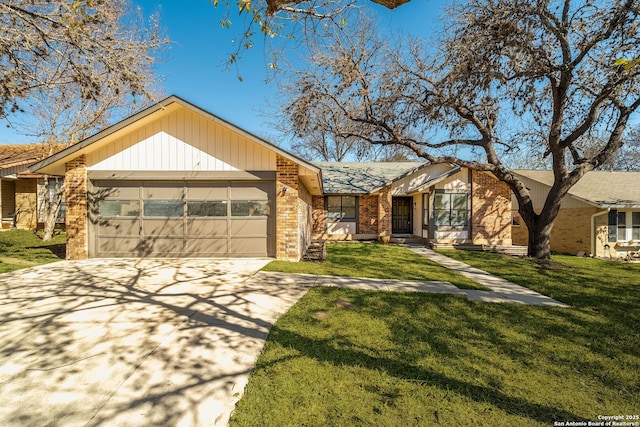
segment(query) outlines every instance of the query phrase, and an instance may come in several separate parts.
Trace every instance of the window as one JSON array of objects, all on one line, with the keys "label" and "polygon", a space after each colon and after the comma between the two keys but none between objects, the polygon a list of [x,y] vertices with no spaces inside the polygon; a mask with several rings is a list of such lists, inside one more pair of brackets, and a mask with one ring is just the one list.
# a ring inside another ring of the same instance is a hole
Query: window
[{"label": "window", "polygon": [[144,209],[144,216],[155,217],[182,217],[184,214],[184,203],[181,201],[149,201],[145,200],[143,203]]},{"label": "window", "polygon": [[270,208],[269,201],[257,201],[248,200],[244,201],[231,201],[231,216],[268,216],[270,213]]},{"label": "window", "polygon": [[327,215],[329,219],[336,221],[342,220],[345,221],[356,221],[356,196],[327,196]]},{"label": "window", "polygon": [[99,212],[100,216],[123,217],[135,217],[140,215],[140,205],[139,201],[115,200],[103,200],[99,202]]},{"label": "window", "polygon": [[640,240],[640,212],[632,212],[632,240]]},{"label": "window", "polygon": [[212,217],[227,216],[227,201],[187,201],[187,211],[189,217]]},{"label": "window", "polygon": [[617,229],[618,223],[618,210],[610,210],[608,214],[608,242],[616,242],[618,233]]},{"label": "window", "polygon": [[468,225],[468,195],[465,193],[437,193],[435,196],[434,210],[436,225],[439,226],[446,226],[463,227]]},{"label": "window", "polygon": [[429,194],[427,194],[429,193],[423,194],[423,224],[424,228],[427,228],[429,224]]},{"label": "window", "polygon": [[623,241],[627,240],[626,233],[626,212],[618,212],[617,225],[617,240],[619,241]]}]

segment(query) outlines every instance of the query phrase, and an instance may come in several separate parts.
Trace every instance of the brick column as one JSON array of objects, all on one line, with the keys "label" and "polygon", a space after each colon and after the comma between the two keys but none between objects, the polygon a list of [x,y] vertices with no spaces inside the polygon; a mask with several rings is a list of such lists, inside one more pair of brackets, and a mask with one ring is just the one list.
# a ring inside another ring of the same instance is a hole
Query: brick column
[{"label": "brick column", "polygon": [[276,258],[286,260],[298,261],[300,257],[300,251],[299,244],[300,240],[298,218],[298,194],[299,190],[298,183],[299,168],[298,165],[279,155],[277,157],[276,182]]},{"label": "brick column", "polygon": [[324,201],[324,196],[312,196],[312,201],[313,235],[319,238],[326,232],[326,224],[327,218]]},{"label": "brick column", "polygon": [[391,186],[387,186],[382,189],[379,194],[378,215],[378,234],[382,236],[390,236],[392,233],[392,201]]},{"label": "brick column", "polygon": [[66,231],[67,235],[66,258],[71,260],[88,258],[88,244],[87,229],[88,225],[87,210],[87,180],[86,159],[84,154],[65,164],[65,187],[66,209]]},{"label": "brick column", "polygon": [[512,245],[511,232],[511,191],[507,185],[486,172],[472,171],[471,218],[471,231],[474,244],[485,244]]},{"label": "brick column", "polygon": [[358,234],[378,234],[378,205],[379,197],[376,195],[361,195],[358,200],[359,206],[359,211],[358,216],[359,220],[358,225]]}]

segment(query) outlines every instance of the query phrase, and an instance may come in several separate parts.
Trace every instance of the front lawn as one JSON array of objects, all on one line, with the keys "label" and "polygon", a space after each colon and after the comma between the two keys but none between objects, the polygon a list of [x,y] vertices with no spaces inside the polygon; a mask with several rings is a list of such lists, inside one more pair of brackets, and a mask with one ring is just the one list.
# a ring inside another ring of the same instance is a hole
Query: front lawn
[{"label": "front lawn", "polygon": [[363,243],[327,243],[327,259],[323,262],[301,262],[273,261],[262,270],[269,271],[338,276],[360,277],[386,279],[433,281],[448,281],[459,288],[474,289],[487,289],[482,286],[434,262],[403,247],[392,245],[383,245],[376,243],[367,242]]},{"label": "front lawn", "polygon": [[24,230],[12,229],[14,230],[4,231],[0,232],[0,273],[2,273],[33,266],[57,261],[64,259],[66,238],[64,233],[57,234],[51,241],[44,242],[32,232]]},{"label": "front lawn", "polygon": [[340,288],[314,288],[277,322],[273,328],[232,420],[234,426],[266,426],[299,425],[316,426],[477,425],[496,426],[529,425],[550,426],[557,422],[579,422],[598,421],[598,415],[637,415],[640,409],[640,265],[622,264],[570,257],[557,257],[551,262],[539,262],[490,254],[458,252],[453,256],[573,305],[570,309],[475,302],[457,296],[364,291]]}]

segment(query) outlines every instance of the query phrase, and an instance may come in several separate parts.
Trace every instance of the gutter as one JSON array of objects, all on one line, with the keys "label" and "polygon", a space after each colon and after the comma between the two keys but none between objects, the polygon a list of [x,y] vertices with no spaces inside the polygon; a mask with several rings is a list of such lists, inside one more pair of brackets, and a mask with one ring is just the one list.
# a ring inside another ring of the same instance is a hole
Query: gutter
[{"label": "gutter", "polygon": [[592,215],[591,218],[591,251],[592,257],[596,257],[595,248],[596,244],[595,225],[595,218],[604,214],[608,214],[611,208],[606,208],[606,211],[603,211]]}]

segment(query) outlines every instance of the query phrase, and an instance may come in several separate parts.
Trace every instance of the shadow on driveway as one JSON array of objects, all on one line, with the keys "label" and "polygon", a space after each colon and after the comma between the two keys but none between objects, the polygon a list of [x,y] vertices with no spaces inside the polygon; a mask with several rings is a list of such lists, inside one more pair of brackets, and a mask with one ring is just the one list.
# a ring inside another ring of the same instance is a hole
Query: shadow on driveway
[{"label": "shadow on driveway", "polygon": [[251,277],[269,260],[249,259],[236,260],[188,259],[119,259],[109,260],[66,261],[0,275],[0,398],[3,408],[0,412],[0,426],[84,425],[100,426],[129,425],[224,425],[241,394],[273,322],[305,293],[308,288],[299,285],[277,286]]}]

